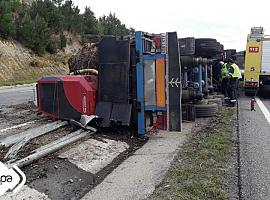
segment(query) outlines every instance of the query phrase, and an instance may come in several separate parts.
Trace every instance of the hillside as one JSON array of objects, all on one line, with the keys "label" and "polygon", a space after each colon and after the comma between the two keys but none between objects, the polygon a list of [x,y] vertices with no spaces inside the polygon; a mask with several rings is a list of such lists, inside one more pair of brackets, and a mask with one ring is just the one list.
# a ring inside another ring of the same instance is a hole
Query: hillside
[{"label": "hillside", "polygon": [[70,56],[73,54],[81,47],[78,41],[72,43],[66,46],[65,50],[53,55],[49,54],[46,54],[42,56],[38,56],[31,50],[26,48],[19,43],[14,41],[8,41],[0,40],[0,85],[7,85],[27,83],[35,82],[39,78],[44,75],[61,74],[68,74],[68,67],[67,62]]},{"label": "hillside", "polygon": [[0,85],[8,85],[12,84],[33,82],[41,76],[51,74],[64,74],[68,72],[67,62],[69,57],[79,49],[81,43],[94,42],[103,35],[114,35],[118,36],[134,34],[134,28],[128,28],[118,19],[114,13],[97,18],[94,13],[89,7],[85,7],[84,11],[81,12],[77,5],[71,0],[66,1],[62,0],[10,0],[8,1],[0,1]]}]

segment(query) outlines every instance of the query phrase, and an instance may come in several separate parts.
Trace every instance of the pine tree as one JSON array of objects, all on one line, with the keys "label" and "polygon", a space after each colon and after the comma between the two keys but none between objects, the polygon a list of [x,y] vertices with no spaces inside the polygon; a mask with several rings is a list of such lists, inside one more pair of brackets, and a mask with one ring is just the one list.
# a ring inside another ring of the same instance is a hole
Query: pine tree
[{"label": "pine tree", "polygon": [[85,11],[83,15],[84,34],[96,34],[98,33],[97,28],[97,21],[95,16],[93,12],[90,8],[91,7],[85,7]]},{"label": "pine tree", "polygon": [[39,54],[43,54],[44,53],[46,48],[50,41],[50,39],[48,27],[46,21],[37,14],[34,19],[31,19],[30,15],[26,14],[22,20],[21,25],[19,30],[19,34],[22,41],[25,45],[33,49],[33,50]]},{"label": "pine tree", "polygon": [[107,17],[105,15],[97,20],[93,11],[88,7],[86,7],[84,12],[82,15],[77,5],[75,7],[72,0],[34,0],[29,3],[25,4],[25,1],[19,0],[0,0],[0,37],[8,39],[9,38],[17,39],[18,40],[25,45],[40,54],[44,53],[46,50],[52,53],[57,52],[57,50],[65,47],[67,42],[63,32],[66,31],[81,35],[83,39],[89,36],[95,39],[95,35],[126,35],[134,33],[134,29],[127,29],[125,25],[113,14],[111,12]]},{"label": "pine tree", "polygon": [[37,15],[33,21],[33,27],[34,31],[33,36],[33,47],[36,52],[40,54],[42,54],[44,53],[46,48],[49,43],[50,38],[49,34],[49,30],[46,21],[38,15]]},{"label": "pine tree", "polygon": [[111,13],[107,16],[104,15],[103,17],[99,18],[99,22],[100,26],[99,29],[101,32],[102,30],[104,35],[116,35],[114,36],[128,35],[129,33],[129,31],[124,24],[122,24],[120,20],[115,16],[116,15]]},{"label": "pine tree", "polygon": [[13,14],[20,4],[19,3],[17,0],[13,0],[7,1],[3,0],[1,1],[0,2],[0,37],[2,37],[6,39],[10,37],[14,37],[16,33],[16,30],[14,22],[14,16]]}]

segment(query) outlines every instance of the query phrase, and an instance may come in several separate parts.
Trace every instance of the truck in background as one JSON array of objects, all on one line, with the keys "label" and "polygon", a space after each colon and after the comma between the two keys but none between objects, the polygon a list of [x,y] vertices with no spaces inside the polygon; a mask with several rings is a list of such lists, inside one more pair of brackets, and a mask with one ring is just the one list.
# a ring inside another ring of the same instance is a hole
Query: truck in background
[{"label": "truck in background", "polygon": [[251,33],[248,35],[247,40],[246,52],[245,61],[244,87],[245,95],[255,95],[259,90],[265,91],[270,89],[270,36],[264,35],[264,31],[263,27],[251,27]]}]

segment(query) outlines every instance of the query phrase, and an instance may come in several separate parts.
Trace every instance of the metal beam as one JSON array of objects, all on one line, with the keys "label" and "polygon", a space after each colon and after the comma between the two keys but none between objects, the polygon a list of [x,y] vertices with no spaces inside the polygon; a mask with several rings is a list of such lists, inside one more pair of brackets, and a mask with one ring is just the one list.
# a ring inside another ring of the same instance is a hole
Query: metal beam
[{"label": "metal beam", "polygon": [[[34,153],[20,160],[13,162],[8,162],[7,165],[10,166],[17,165],[15,166],[22,167],[28,165],[37,160],[54,152],[55,152],[68,145],[78,141],[85,137],[89,135],[89,131],[84,131],[81,129],[77,131],[76,130],[73,134],[73,137],[67,136],[58,140],[48,144],[40,148],[35,151],[37,153]],[[92,134],[94,133],[93,131]]]},{"label": "metal beam", "polygon": [[26,138],[32,139],[38,137],[55,130],[61,127],[68,125],[68,122],[66,121],[55,121],[57,122],[50,123],[34,128],[33,128],[17,134],[9,136],[5,138],[0,141],[0,146],[4,146],[7,147],[11,145],[19,142]]},{"label": "metal beam", "polygon": [[138,61],[136,66],[137,78],[137,95],[138,113],[138,134],[140,135],[144,135],[145,133],[145,125],[144,100],[144,79],[143,60],[143,50],[142,37],[143,33],[139,31],[135,33],[136,43],[136,50],[137,60],[139,60],[139,63]]}]

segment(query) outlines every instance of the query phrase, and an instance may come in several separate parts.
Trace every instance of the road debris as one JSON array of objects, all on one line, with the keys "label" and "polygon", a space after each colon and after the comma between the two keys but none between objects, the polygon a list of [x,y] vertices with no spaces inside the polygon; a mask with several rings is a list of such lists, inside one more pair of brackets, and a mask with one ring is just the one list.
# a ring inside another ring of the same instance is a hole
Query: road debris
[{"label": "road debris", "polygon": [[37,127],[33,128],[17,134],[9,136],[5,138],[0,142],[0,146],[4,146],[7,147],[18,142],[19,142],[25,138],[27,138],[32,139],[43,135],[59,128],[67,125],[69,123],[65,121],[57,121],[55,122],[50,123]]},{"label": "road debris", "polygon": [[77,54],[72,56],[68,61],[68,62],[70,73],[75,72],[82,69],[97,68],[98,66],[98,49],[95,43],[86,43],[82,48]]},{"label": "road debris", "polygon": [[[118,155],[125,151],[129,148],[128,144],[124,142],[106,139],[103,140],[105,141],[98,141],[94,139],[90,139],[86,141],[77,146],[75,146],[67,151],[66,151],[62,153],[57,157],[68,159],[69,161],[85,171],[95,174],[112,162]],[[91,162],[88,161],[91,160]]]},{"label": "road debris", "polygon": [[18,167],[22,167],[32,163],[34,161],[41,158],[58,150],[64,147],[65,146],[75,142],[89,135],[89,133],[88,131],[84,131],[80,129],[80,130],[74,132],[72,137],[68,136],[64,138],[66,139],[61,138],[57,141],[50,143],[36,150],[35,153],[32,154],[20,160],[16,161],[6,162],[10,165],[17,165]]}]

